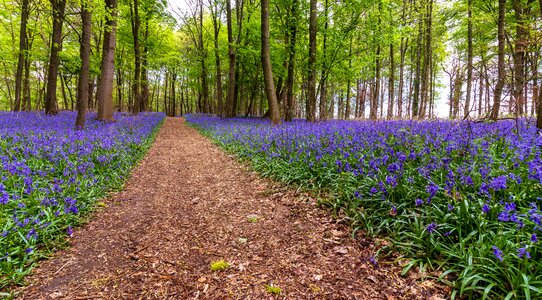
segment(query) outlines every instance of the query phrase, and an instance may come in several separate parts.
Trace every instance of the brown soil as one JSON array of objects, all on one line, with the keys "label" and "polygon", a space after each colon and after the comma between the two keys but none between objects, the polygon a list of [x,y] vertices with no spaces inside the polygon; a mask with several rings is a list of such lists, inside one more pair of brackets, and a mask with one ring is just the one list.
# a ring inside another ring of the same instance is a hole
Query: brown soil
[{"label": "brown soil", "polygon": [[[440,299],[438,287],[430,282],[422,282],[414,276],[404,278],[399,275],[401,268],[391,262],[382,262],[375,268],[368,260],[374,250],[374,241],[351,238],[349,228],[338,223],[325,211],[318,208],[310,197],[261,179],[233,158],[228,156],[180,119],[168,118],[160,131],[154,144],[146,157],[134,171],[124,190],[106,200],[107,207],[96,213],[88,224],[75,231],[68,249],[59,252],[52,258],[41,263],[28,278],[29,285],[19,290],[22,299],[286,299]],[[212,272],[209,264],[222,259],[231,264],[227,270]],[[282,290],[281,295],[273,295],[266,289],[266,285],[275,285]]]}]

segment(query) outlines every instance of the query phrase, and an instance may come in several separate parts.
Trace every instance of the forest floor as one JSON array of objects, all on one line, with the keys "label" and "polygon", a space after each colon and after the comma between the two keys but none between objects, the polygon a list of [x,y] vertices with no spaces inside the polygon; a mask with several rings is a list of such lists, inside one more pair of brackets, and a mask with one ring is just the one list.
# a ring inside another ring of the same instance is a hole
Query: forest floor
[{"label": "forest floor", "polygon": [[[351,239],[349,227],[332,218],[329,212],[316,206],[315,200],[307,195],[260,178],[233,157],[228,156],[209,140],[177,118],[167,118],[148,154],[134,170],[123,191],[111,195],[105,202],[107,207],[95,212],[90,221],[75,231],[69,242],[70,246],[41,263],[27,279],[29,284],[17,291],[22,299],[266,299],[443,299],[447,291],[430,281],[421,281],[418,274],[400,277],[401,268],[390,260],[380,261],[377,267],[368,260],[375,251],[374,240],[361,238]],[[211,263],[222,259],[229,263],[231,267],[222,271],[210,271]],[[281,295],[272,295],[268,286],[275,286],[281,289]]]}]

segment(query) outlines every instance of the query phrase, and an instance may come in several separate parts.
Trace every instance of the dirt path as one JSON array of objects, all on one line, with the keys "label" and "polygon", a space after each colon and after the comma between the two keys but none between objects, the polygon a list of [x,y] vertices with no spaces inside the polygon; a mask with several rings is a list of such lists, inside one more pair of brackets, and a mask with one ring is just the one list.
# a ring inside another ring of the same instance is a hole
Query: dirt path
[{"label": "dirt path", "polygon": [[[30,285],[22,290],[21,299],[261,299],[273,298],[264,286],[274,284],[282,289],[282,295],[275,298],[301,299],[427,299],[431,294],[412,279],[399,277],[397,267],[382,266],[375,268],[368,262],[372,249],[372,244],[349,239],[348,228],[336,224],[325,212],[317,208],[307,197],[275,187],[253,174],[179,119],[168,118],[149,153],[135,170],[124,191],[106,200],[108,207],[94,215],[91,222],[76,231],[70,242],[72,246],[39,265],[28,279]],[[224,258],[232,266],[225,271],[211,273],[210,262]]]}]

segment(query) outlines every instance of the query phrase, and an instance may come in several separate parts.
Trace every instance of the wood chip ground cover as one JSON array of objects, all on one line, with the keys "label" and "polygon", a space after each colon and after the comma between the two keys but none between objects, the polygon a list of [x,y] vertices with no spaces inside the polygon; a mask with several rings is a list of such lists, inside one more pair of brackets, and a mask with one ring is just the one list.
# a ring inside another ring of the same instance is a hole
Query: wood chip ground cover
[{"label": "wood chip ground cover", "polygon": [[[154,144],[144,160],[134,170],[123,191],[113,195],[105,201],[106,205],[87,225],[76,230],[70,241],[71,247],[58,253],[51,259],[42,262],[28,278],[29,285],[12,291],[22,299],[340,299],[442,299],[448,292],[430,281],[420,281],[418,275],[400,276],[401,268],[393,261],[381,261],[377,268],[369,262],[375,246],[372,240],[353,240],[350,236],[348,227],[337,222],[321,209],[317,208],[313,199],[260,178],[234,159],[228,156],[181,119],[167,118]],[[222,260],[230,266],[221,270],[211,271],[210,264]]]}]

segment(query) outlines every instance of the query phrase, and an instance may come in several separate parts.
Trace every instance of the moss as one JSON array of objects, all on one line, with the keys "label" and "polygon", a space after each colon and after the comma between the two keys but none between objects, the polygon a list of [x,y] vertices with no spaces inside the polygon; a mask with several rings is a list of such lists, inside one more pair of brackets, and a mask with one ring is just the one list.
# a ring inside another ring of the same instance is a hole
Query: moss
[{"label": "moss", "polygon": [[280,295],[282,293],[282,289],[280,287],[273,285],[266,285],[264,286],[267,292],[273,295]]},{"label": "moss", "polygon": [[220,261],[215,261],[211,263],[210,267],[211,271],[215,272],[216,271],[220,271],[228,269],[230,266],[231,265],[227,262],[223,260],[218,260]]}]

